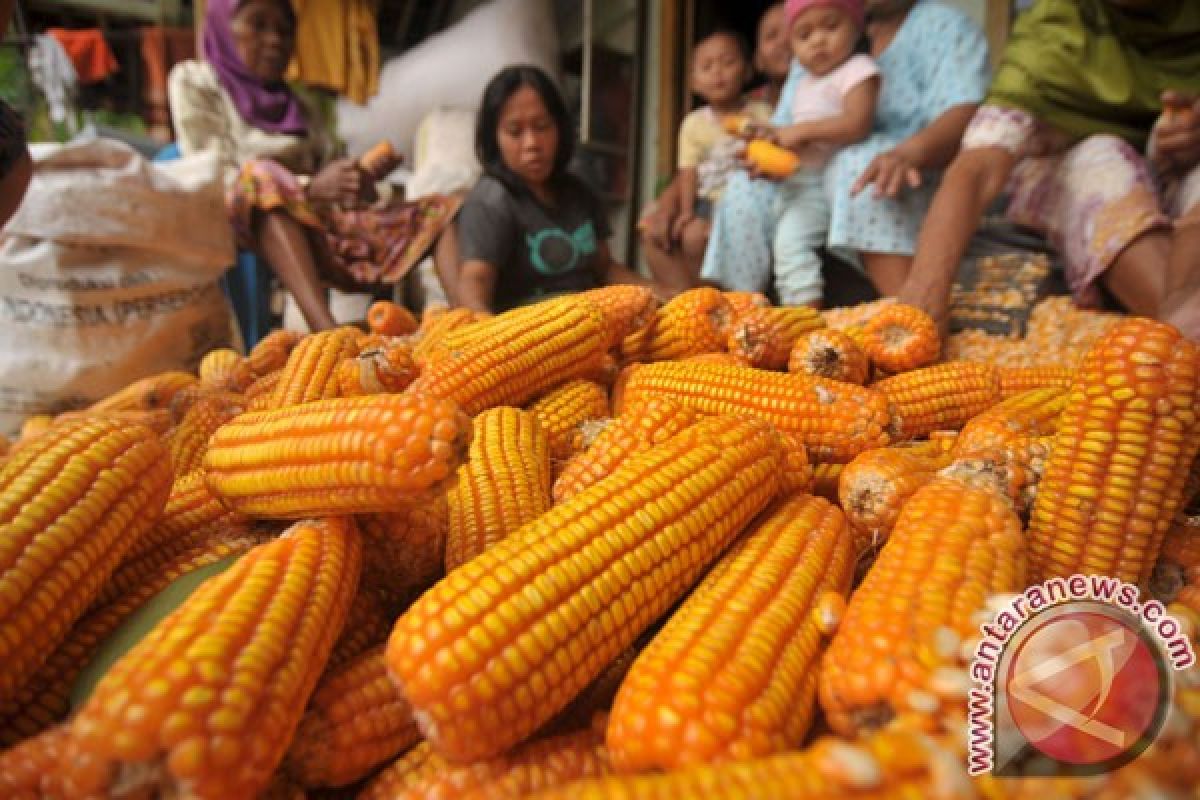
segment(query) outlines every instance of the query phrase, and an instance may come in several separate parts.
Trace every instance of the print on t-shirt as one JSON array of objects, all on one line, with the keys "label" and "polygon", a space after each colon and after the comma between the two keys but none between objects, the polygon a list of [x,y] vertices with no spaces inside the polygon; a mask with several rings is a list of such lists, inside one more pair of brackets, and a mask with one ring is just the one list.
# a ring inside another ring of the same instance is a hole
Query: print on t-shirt
[{"label": "print on t-shirt", "polygon": [[532,235],[526,234],[526,243],[528,247],[530,263],[542,274],[553,275],[564,273],[576,268],[582,259],[596,253],[596,234],[592,221],[588,220],[570,234],[560,227],[545,228]]}]

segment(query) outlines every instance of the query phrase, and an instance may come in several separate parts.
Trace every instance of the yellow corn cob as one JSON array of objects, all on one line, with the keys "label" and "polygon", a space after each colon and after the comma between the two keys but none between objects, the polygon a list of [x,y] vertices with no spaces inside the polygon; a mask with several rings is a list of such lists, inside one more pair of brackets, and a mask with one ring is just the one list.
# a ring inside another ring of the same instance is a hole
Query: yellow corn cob
[{"label": "yellow corn cob", "polygon": [[237,396],[211,396],[199,399],[191,406],[178,424],[164,435],[163,440],[171,459],[173,471],[176,476],[184,476],[200,467],[211,435],[221,426],[245,410],[245,402]]},{"label": "yellow corn cob", "polygon": [[21,688],[12,702],[0,703],[0,746],[11,746],[22,738],[34,735],[66,718],[70,705],[70,693],[80,673],[90,662],[95,652],[121,623],[178,578],[196,569],[250,549],[274,538],[269,532],[248,532],[203,542],[177,554],[111,602],[103,605],[95,605],[73,626],[65,639]]},{"label": "yellow corn cob", "polygon": [[1020,367],[1004,366],[999,369],[1002,396],[1006,398],[1035,389],[1056,389],[1065,392],[1069,389],[1075,369],[1063,366]]},{"label": "yellow corn cob", "polygon": [[594,439],[584,452],[567,464],[554,484],[552,492],[554,501],[560,503],[609,475],[626,459],[670,438],[696,421],[696,413],[687,407],[667,398],[651,397],[642,402],[630,405],[621,416],[606,426]]},{"label": "yellow corn cob", "polygon": [[1183,502],[1184,483],[1200,442],[1196,413],[1200,384],[1197,348],[1170,326],[1136,317],[1119,322],[1088,352],[1080,366],[1061,417],[1029,525],[1031,569],[1036,580],[1079,573],[1108,575],[1140,586],[1150,577],[1163,537]]},{"label": "yellow corn cob", "polygon": [[822,635],[811,612],[823,591],[849,592],[852,564],[849,535],[842,512],[822,498],[799,494],[775,504],[760,518],[760,522],[731,548],[636,660],[614,701],[606,739],[614,767],[619,771],[678,768],[690,764],[749,759],[798,747],[812,722]]},{"label": "yellow corn cob", "polygon": [[56,427],[65,423],[77,422],[83,420],[93,420],[104,419],[123,425],[133,425],[147,428],[160,435],[166,433],[171,426],[171,415],[169,409],[150,409],[148,410],[83,410],[63,413],[55,417],[53,425]]},{"label": "yellow corn cob", "polygon": [[196,383],[175,393],[169,407],[171,425],[178,426],[193,406],[203,400],[209,402],[221,402],[227,405],[244,406],[247,398],[244,394],[200,383]]},{"label": "yellow corn cob", "polygon": [[516,747],[509,753],[475,763],[460,765],[448,765],[442,770],[410,783],[407,787],[390,795],[391,800],[437,800],[441,798],[455,798],[459,800],[517,800],[531,793],[570,783],[577,780],[604,776],[611,772],[602,731],[590,728],[533,740]]},{"label": "yellow corn cob", "polygon": [[1012,439],[999,446],[974,451],[964,455],[954,455],[952,463],[940,471],[940,475],[951,476],[970,485],[998,489],[1008,498],[1022,519],[1026,518],[1036,496],[1053,443],[1053,436],[1033,436]]},{"label": "yellow corn cob", "polygon": [[209,579],[112,667],[70,723],[70,738],[61,770],[75,797],[102,795],[120,785],[127,791],[215,798],[253,797],[266,787],[281,760],[353,599],[361,556],[361,542],[349,517],[296,523],[280,538],[250,551],[224,572]]},{"label": "yellow corn cob", "polygon": [[1148,587],[1154,597],[1166,604],[1176,601],[1181,592],[1193,585],[1200,589],[1200,520],[1191,517],[1177,516],[1165,535],[1157,563]]},{"label": "yellow corn cob", "polygon": [[298,343],[289,355],[271,399],[271,408],[278,408],[336,397],[338,392],[337,369],[342,360],[357,355],[357,342],[361,332],[348,326],[331,330],[310,334]]},{"label": "yellow corn cob", "polygon": [[0,796],[8,800],[41,800],[48,796],[46,789],[50,788],[46,777],[53,773],[61,762],[69,734],[65,726],[60,726],[16,744],[13,748],[0,753]]},{"label": "yellow corn cob", "polygon": [[654,318],[659,303],[650,287],[617,284],[581,292],[576,296],[598,310],[605,319],[605,350],[615,348],[628,336],[647,327]]},{"label": "yellow corn cob", "polygon": [[200,361],[197,372],[201,384],[234,391],[242,391],[255,379],[256,375],[249,363],[236,351],[227,347],[209,351]]},{"label": "yellow corn cob", "polygon": [[364,348],[357,356],[345,359],[338,367],[339,396],[348,397],[389,392],[401,392],[416,378],[419,370],[412,354],[411,346],[405,342],[395,341],[382,346]]},{"label": "yellow corn cob", "polygon": [[405,510],[391,513],[359,515],[358,519],[364,540],[364,549],[370,555],[363,569],[363,582],[381,595],[387,607],[393,611],[392,618],[443,575],[449,515],[447,496],[443,492],[429,501]]},{"label": "yellow corn cob", "polygon": [[923,437],[934,431],[961,428],[966,422],[1000,402],[998,371],[990,365],[959,361],[946,363],[905,372],[875,383],[872,388],[884,395],[892,408],[894,430],[897,441]]},{"label": "yellow corn cob", "polygon": [[461,406],[465,413],[473,415],[488,408],[504,405],[521,406],[549,389],[595,370],[605,356],[605,320],[602,314],[584,301],[569,296],[539,303],[524,309],[507,322],[488,322],[488,336],[451,351],[431,355],[409,390],[451,400]]},{"label": "yellow corn cob", "polygon": [[[938,478],[917,491],[904,507],[889,538],[861,585],[856,589],[822,663],[819,678],[819,699],[833,730],[849,735],[884,724],[896,714],[923,711],[925,702],[966,702],[943,699],[929,691],[932,673],[939,664],[936,644],[944,628],[961,639],[978,630],[972,617],[991,594],[1018,591],[1025,587],[1026,567],[1021,523],[1006,499],[994,491],[970,487],[952,478]],[[957,649],[943,656],[957,659]]]},{"label": "yellow corn cob", "polygon": [[786,306],[755,309],[744,314],[734,323],[727,337],[727,348],[730,353],[743,359],[748,365],[762,369],[781,370],[787,367],[791,350],[798,339],[805,334],[825,327],[825,322],[817,310],[803,306]]},{"label": "yellow corn cob", "polygon": [[382,395],[318,401],[269,411],[244,413],[218,430],[211,438],[204,460],[204,474],[209,487],[227,507],[247,515],[270,518],[297,518],[309,515],[356,513],[402,510],[449,479],[465,453],[470,435],[470,421],[452,403],[420,394]]},{"label": "yellow corn cob", "polygon": [[576,380],[563,385],[541,397],[529,406],[529,411],[535,415],[548,438],[552,463],[563,462],[583,449],[580,427],[585,422],[608,418],[611,414],[607,391],[597,383],[584,380]]},{"label": "yellow corn cob", "polygon": [[390,760],[417,742],[420,735],[407,702],[387,676],[382,643],[322,677],[297,728],[285,759],[285,770],[306,788],[343,786],[366,776],[375,766]]},{"label": "yellow corn cob", "polygon": [[398,619],[387,649],[389,671],[411,703],[423,733],[448,759],[467,760],[491,757],[522,740],[559,711],[697,578],[700,572],[777,491],[783,456],[779,438],[768,426],[749,420],[721,418],[703,421],[622,465],[609,477],[552,509],[443,579]]},{"label": "yellow corn cob", "polygon": [[283,375],[283,370],[281,369],[266,374],[260,377],[248,387],[245,394],[246,410],[251,411],[267,410],[272,407],[274,394]]},{"label": "yellow corn cob", "polygon": [[1011,396],[967,422],[955,440],[952,451],[956,456],[1003,446],[1013,439],[1052,434],[1056,432],[1059,417],[1067,402],[1067,393],[1056,388],[1034,389]]},{"label": "yellow corn cob", "polygon": [[55,418],[50,415],[39,414],[26,417],[22,424],[18,439],[18,444],[27,442],[36,438],[51,428],[55,423]]},{"label": "yellow corn cob", "polygon": [[450,331],[474,323],[478,318],[476,313],[467,308],[457,308],[453,309],[444,309],[439,312],[432,312],[427,309],[423,316],[418,332],[419,337],[414,347],[414,355],[419,363],[423,362],[433,353],[443,347],[443,340]]},{"label": "yellow corn cob", "polygon": [[618,408],[653,395],[666,396],[703,414],[725,414],[754,417],[770,423],[781,432],[794,434],[800,438],[813,461],[847,462],[862,451],[888,444],[891,421],[885,396],[875,390],[839,382],[740,367],[705,364],[667,362],[630,367],[623,387],[618,388]]},{"label": "yellow corn cob", "polygon": [[853,327],[861,327],[881,310],[897,302],[894,298],[886,297],[878,300],[847,307],[838,307],[822,310],[822,315],[828,327],[841,330]]},{"label": "yellow corn cob", "polygon": [[436,752],[428,741],[422,740],[406,753],[381,771],[371,779],[357,796],[357,800],[393,800],[409,788],[451,767],[449,763]]},{"label": "yellow corn cob", "polygon": [[626,361],[660,361],[684,358],[705,353],[726,351],[725,334],[733,316],[731,307],[719,290],[707,287],[683,291],[657,311],[649,324],[641,330],[630,335],[621,344],[622,355]]},{"label": "yellow corn cob", "polygon": [[598,714],[607,714],[619,688],[639,654],[662,628],[657,623],[650,626],[636,642],[612,660],[594,680],[578,694],[563,711],[539,731],[539,737],[575,731],[592,725]]},{"label": "yellow corn cob", "polygon": [[226,508],[208,488],[202,472],[196,471],[175,480],[172,484],[163,510],[156,523],[127,551],[124,562],[128,563],[164,549],[175,547],[181,542],[194,543],[218,531],[227,530],[248,522],[244,516]]},{"label": "yellow corn cob", "polygon": [[[767,297],[760,292],[736,291],[727,291],[723,293],[732,310],[731,325],[744,315],[757,308],[770,307],[771,303]],[[729,328],[723,333],[728,336]]]},{"label": "yellow corn cob", "polygon": [[93,404],[88,410],[93,411],[141,411],[167,408],[176,392],[197,382],[196,376],[183,372],[165,372],[136,381],[115,393]]},{"label": "yellow corn cob", "polygon": [[171,482],[169,461],[156,435],[148,429],[99,419],[62,423],[15,454],[0,469],[0,665],[0,702],[8,701],[61,642],[130,548],[154,525],[166,501]]},{"label": "yellow corn cob", "polygon": [[[364,582],[368,562],[373,556],[367,548],[367,537],[363,535],[364,560],[362,567],[363,578],[349,610],[342,630],[325,665],[326,673],[336,669],[375,646],[385,643],[395,616],[388,608],[381,593]],[[359,527],[364,527],[360,520]]]},{"label": "yellow corn cob", "polygon": [[747,366],[747,361],[743,357],[729,353],[723,352],[721,353],[707,353],[689,357],[679,360],[683,363],[712,364],[736,366]]},{"label": "yellow corn cob", "polygon": [[282,369],[285,365],[291,352],[300,341],[304,338],[304,334],[292,330],[277,329],[267,334],[254,346],[246,357],[247,362],[255,374],[259,377]]},{"label": "yellow corn cob", "polygon": [[837,494],[853,533],[853,546],[856,557],[886,541],[894,526],[902,508],[919,489],[934,479],[938,471],[951,463],[951,456],[919,448],[894,447],[866,451],[849,463],[841,473]]},{"label": "yellow corn cob", "polygon": [[901,303],[894,303],[882,308],[862,325],[862,344],[873,364],[890,373],[899,373],[930,365],[938,358],[941,345],[937,326],[931,317],[921,309]]},{"label": "yellow corn cob", "polygon": [[843,464],[821,462],[813,465],[813,479],[810,493],[827,499],[835,503],[840,501],[838,493],[840,479],[847,465]]},{"label": "yellow corn cob", "polygon": [[795,342],[789,355],[787,366],[789,372],[837,380],[861,385],[867,381],[870,365],[866,352],[844,331],[828,328],[811,331],[800,336]]},{"label": "yellow corn cob", "polygon": [[[575,782],[529,796],[529,800],[914,800],[921,798],[972,797],[951,792],[946,789],[961,790],[959,785],[937,780],[932,742],[922,734],[902,730],[884,731],[854,743],[826,736],[804,751],[781,754],[758,759],[696,766],[654,775],[625,775]],[[945,758],[951,768],[961,771],[955,759]]]},{"label": "yellow corn cob", "polygon": [[456,483],[447,493],[449,518],[444,565],[447,572],[472,559],[544,512],[550,505],[550,458],[548,437],[533,413],[510,407],[497,407],[481,413],[474,418],[472,441],[467,460],[459,470]]},{"label": "yellow corn cob", "polygon": [[368,310],[366,317],[368,328],[372,333],[394,336],[401,336],[415,333],[420,324],[413,314],[405,307],[389,301],[384,300],[373,303]]}]

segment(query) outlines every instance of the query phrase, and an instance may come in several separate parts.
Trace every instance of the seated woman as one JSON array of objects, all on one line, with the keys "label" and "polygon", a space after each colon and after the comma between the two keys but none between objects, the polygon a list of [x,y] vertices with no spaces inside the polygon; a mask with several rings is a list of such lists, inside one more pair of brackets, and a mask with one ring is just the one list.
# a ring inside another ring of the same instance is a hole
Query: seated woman
[{"label": "seated woman", "polygon": [[452,303],[476,310],[498,312],[559,294],[576,292],[618,282],[650,286],[650,282],[614,260],[606,242],[610,232],[606,211],[598,197],[580,180],[566,171],[575,145],[566,105],[548,75],[534,66],[512,66],[500,71],[485,88],[477,123],[475,149],[485,172],[464,202],[456,227],[462,265],[456,270],[438,270]]},{"label": "seated woman", "polygon": [[[915,248],[917,232],[932,196],[937,173],[955,156],[961,135],[985,92],[988,80],[987,47],[983,34],[964,12],[930,0],[866,0],[869,52],[879,66],[882,77],[873,131],[866,140],[840,149],[825,170],[830,212],[827,246],[861,260],[868,276],[880,294],[895,294],[904,284]],[[766,292],[772,287],[772,244],[775,234],[772,211],[779,189],[775,183],[738,172],[731,179],[715,212],[700,279],[731,289]],[[794,62],[772,123],[785,124],[804,71]]]},{"label": "seated woman", "polygon": [[180,149],[185,155],[214,148],[225,165],[230,212],[241,246],[257,251],[294,296],[311,330],[334,327],[324,284],[328,283],[354,289],[396,282],[436,243],[435,259],[455,259],[453,237],[439,236],[452,220],[461,198],[432,196],[412,202],[378,200],[374,183],[352,158],[336,158],[333,136],[321,127],[319,111],[307,105],[282,81],[294,47],[296,19],[288,0],[210,0],[206,9],[203,48],[206,62],[190,61],[177,64],[169,77],[169,100]]},{"label": "seated woman", "polygon": [[951,287],[960,260],[985,208],[1007,186],[1010,196],[1009,219],[1045,234],[1064,260],[1068,285],[1079,304],[1095,304],[1102,285],[1131,312],[1172,322],[1193,340],[1200,337],[1200,80],[1200,4],[1183,0],[1041,0],[1018,19],[990,92],[964,135],[962,150],[947,173],[922,230],[913,271],[900,296],[945,322]]}]

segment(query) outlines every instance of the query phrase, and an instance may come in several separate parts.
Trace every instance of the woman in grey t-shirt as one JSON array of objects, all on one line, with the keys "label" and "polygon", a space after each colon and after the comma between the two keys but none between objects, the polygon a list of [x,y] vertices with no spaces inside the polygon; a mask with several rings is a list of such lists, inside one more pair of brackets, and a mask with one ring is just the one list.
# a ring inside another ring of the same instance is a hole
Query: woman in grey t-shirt
[{"label": "woman in grey t-shirt", "polygon": [[611,233],[602,203],[584,183],[566,171],[573,149],[573,134],[564,101],[547,74],[534,66],[513,66],[500,71],[485,88],[476,130],[476,150],[485,173],[464,203],[457,224],[461,264],[455,276],[441,276],[453,303],[480,311],[501,311],[549,296],[620,283],[652,286],[651,282],[614,260],[605,240]]}]

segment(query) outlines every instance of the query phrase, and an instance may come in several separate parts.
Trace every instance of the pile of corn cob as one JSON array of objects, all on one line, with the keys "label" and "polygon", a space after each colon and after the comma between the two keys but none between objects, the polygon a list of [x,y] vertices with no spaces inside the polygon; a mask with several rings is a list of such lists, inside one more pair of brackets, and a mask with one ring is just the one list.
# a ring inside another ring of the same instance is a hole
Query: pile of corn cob
[{"label": "pile of corn cob", "polygon": [[[441,798],[867,798],[1182,797],[1200,783],[1200,670],[1179,673],[1163,735],[1139,760],[1106,777],[1045,782],[969,778],[965,770],[967,666],[988,610],[1035,581],[1082,572],[1120,576],[1164,600],[1194,639],[1200,619],[1200,525],[1186,512],[1200,489],[1200,352],[1171,328],[1142,319],[1116,319],[1083,350],[1042,368],[943,359],[935,325],[918,310],[890,302],[828,312],[770,307],[761,296],[697,288],[660,307],[641,288],[610,287],[489,317],[451,309],[414,317],[388,304],[371,309],[368,334],[349,327],[303,337],[276,331],[247,354],[211,352],[197,373],[150,377],[83,411],[31,421],[0,456],[0,746],[0,798],[286,797]],[[162,604],[147,633],[113,655],[112,634]],[[192,575],[194,589],[164,595]]]}]

